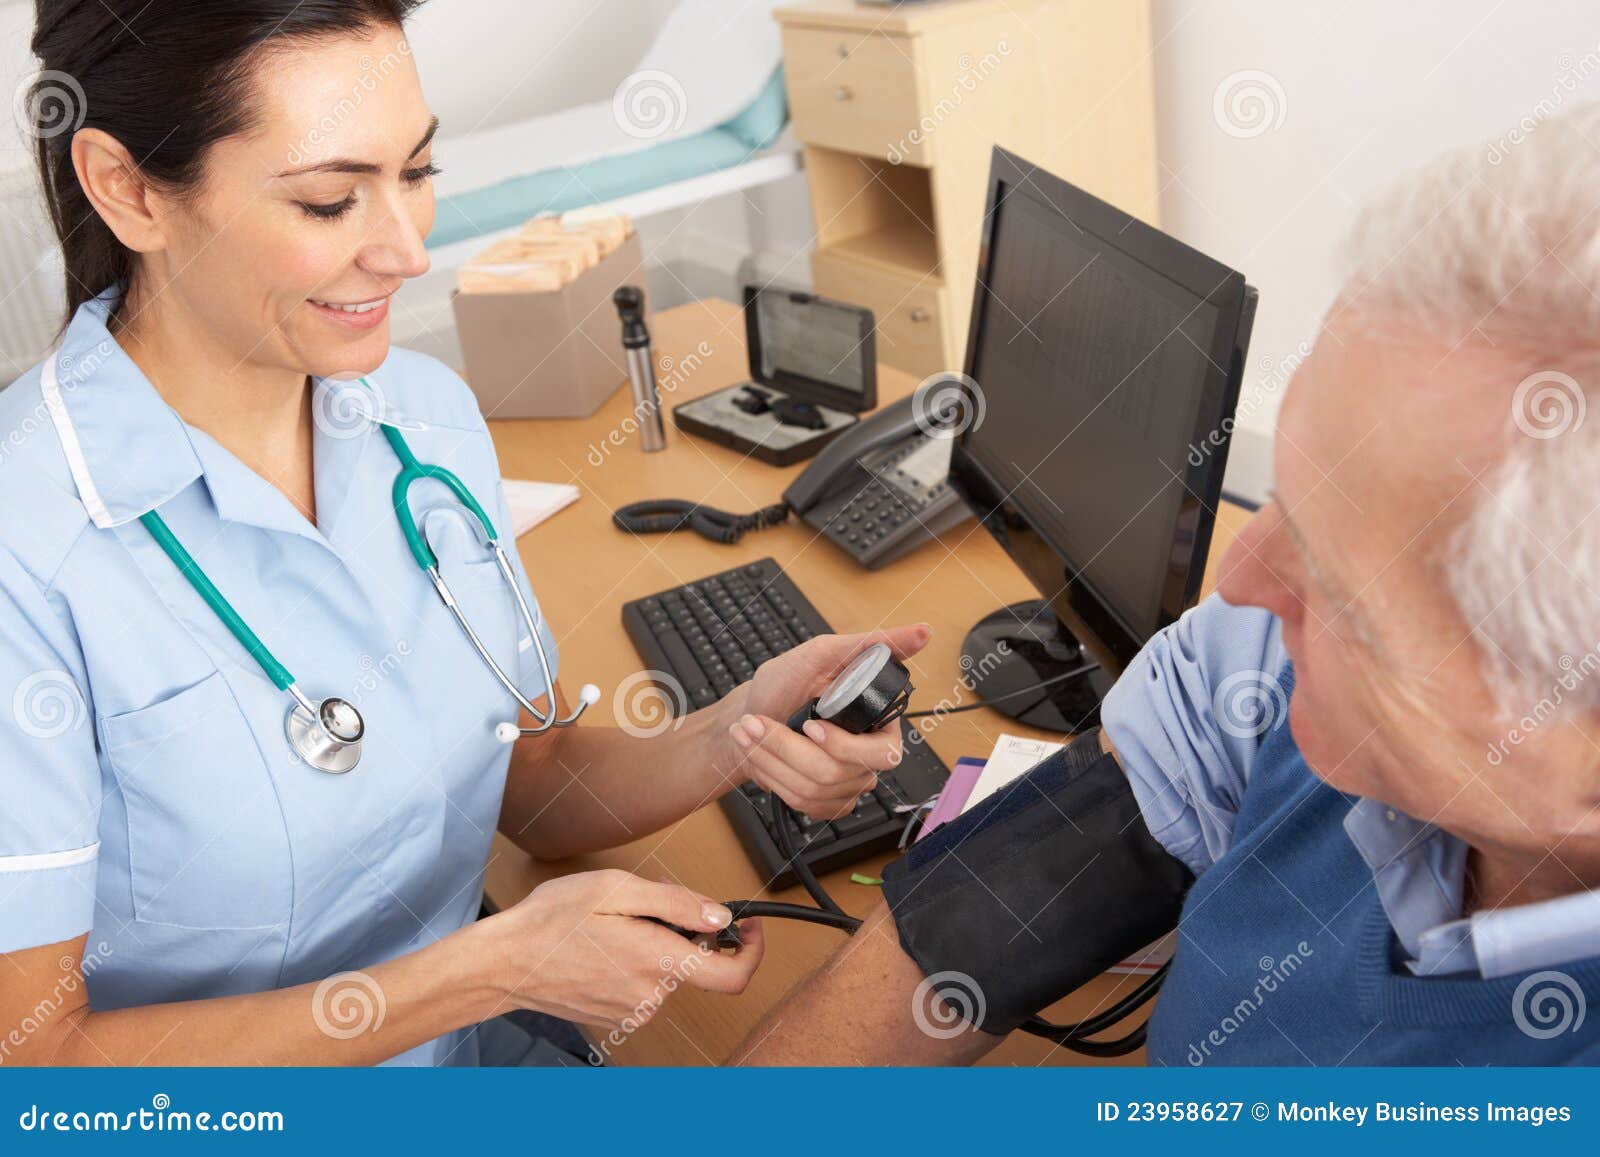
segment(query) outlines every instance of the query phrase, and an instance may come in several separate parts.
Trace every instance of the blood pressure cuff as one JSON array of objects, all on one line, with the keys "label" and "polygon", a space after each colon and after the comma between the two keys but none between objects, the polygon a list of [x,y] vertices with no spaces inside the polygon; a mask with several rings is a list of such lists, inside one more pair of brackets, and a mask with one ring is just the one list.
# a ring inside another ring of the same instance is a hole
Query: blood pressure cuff
[{"label": "blood pressure cuff", "polygon": [[1097,729],[1084,735],[972,809],[921,840],[885,870],[883,889],[903,947],[938,990],[946,982],[952,998],[945,1003],[991,1034],[1005,1034],[1042,1009],[1174,928],[1193,874],[1152,836],[1117,759],[1100,751]]}]

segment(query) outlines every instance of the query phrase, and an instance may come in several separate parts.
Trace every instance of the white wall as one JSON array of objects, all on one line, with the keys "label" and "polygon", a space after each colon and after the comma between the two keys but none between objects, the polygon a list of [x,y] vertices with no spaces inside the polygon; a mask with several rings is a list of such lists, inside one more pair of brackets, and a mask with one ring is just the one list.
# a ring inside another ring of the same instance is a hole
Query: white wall
[{"label": "white wall", "polygon": [[[430,0],[413,15],[408,32],[430,104],[441,119],[441,144],[458,134],[560,109],[566,105],[606,98],[644,52],[675,0]],[[33,3],[0,0],[0,91],[10,95],[35,66],[28,48],[33,26]],[[32,164],[11,116],[0,117],[0,170]]]},{"label": "white wall", "polygon": [[454,134],[511,122],[608,97],[645,51],[675,0],[429,0],[411,18],[408,34],[430,105],[441,119],[441,146]]},{"label": "white wall", "polygon": [[[1446,148],[1496,138],[1526,116],[1538,120],[1555,108],[1600,97],[1600,7],[1591,0],[1541,0],[1537,3],[1354,0],[1349,3],[1272,3],[1267,0],[1152,0],[1164,228],[1244,273],[1262,292],[1241,407],[1245,412],[1230,455],[1229,489],[1260,498],[1270,481],[1269,440],[1286,369],[1301,342],[1309,344],[1340,283],[1335,246],[1363,200],[1413,165]],[[1216,94],[1229,78],[1250,69],[1266,77],[1236,77],[1233,88],[1254,87],[1265,122],[1217,114]]]}]

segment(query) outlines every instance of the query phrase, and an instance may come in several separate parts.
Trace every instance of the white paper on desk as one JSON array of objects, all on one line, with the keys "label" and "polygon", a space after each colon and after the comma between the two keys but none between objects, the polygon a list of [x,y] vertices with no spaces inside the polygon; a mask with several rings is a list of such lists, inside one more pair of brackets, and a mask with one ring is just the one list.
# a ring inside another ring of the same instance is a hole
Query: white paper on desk
[{"label": "white paper on desk", "polygon": [[[1002,733],[977,780],[964,807],[964,812],[1020,777],[1037,764],[1063,748],[1066,744],[1028,738]],[[1109,972],[1148,975],[1172,957],[1176,934],[1168,933],[1110,968]]]},{"label": "white paper on desk", "polygon": [[963,808],[963,813],[1019,777],[1036,764],[1063,748],[1065,744],[1038,740],[1002,733],[986,762]]},{"label": "white paper on desk", "polygon": [[579,491],[575,485],[519,480],[503,479],[502,483],[513,526],[513,537],[518,537],[578,499]]}]

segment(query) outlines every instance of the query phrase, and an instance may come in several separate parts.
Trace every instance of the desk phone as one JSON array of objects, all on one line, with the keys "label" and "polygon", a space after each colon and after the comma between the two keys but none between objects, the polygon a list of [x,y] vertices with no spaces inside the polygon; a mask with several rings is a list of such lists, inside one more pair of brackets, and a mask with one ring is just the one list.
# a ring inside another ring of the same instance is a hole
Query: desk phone
[{"label": "desk phone", "polygon": [[953,437],[928,435],[916,420],[912,397],[906,397],[836,437],[784,493],[784,500],[800,517],[865,568],[877,569],[972,516],[947,479]]}]

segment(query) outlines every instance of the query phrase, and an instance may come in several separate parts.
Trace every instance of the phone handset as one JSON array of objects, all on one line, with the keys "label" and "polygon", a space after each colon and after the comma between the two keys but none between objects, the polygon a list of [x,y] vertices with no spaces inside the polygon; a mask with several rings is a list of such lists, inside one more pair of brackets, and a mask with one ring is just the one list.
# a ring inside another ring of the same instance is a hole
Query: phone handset
[{"label": "phone handset", "polygon": [[964,503],[947,482],[951,443],[949,437],[930,433],[919,419],[910,396],[864,420],[829,444],[785,493],[785,501],[802,519],[867,569],[875,569],[899,558],[971,516]]},{"label": "phone handset", "polygon": [[826,496],[837,491],[855,473],[856,461],[878,447],[897,442],[921,432],[914,415],[913,398],[909,396],[880,410],[837,437],[820,451],[814,460],[784,492],[783,499],[793,511],[804,514]]}]

